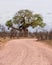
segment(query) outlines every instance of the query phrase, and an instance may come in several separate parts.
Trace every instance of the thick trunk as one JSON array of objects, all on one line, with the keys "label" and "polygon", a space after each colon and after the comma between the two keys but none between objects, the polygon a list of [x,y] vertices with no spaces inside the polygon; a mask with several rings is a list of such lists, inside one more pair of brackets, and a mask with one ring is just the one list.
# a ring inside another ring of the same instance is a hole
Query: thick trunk
[{"label": "thick trunk", "polygon": [[28,35],[28,31],[24,26],[23,29],[20,29],[12,27],[12,29],[14,29],[20,31],[19,36],[22,37],[20,36],[24,37],[27,37]]},{"label": "thick trunk", "polygon": [[23,32],[23,37],[27,37],[28,35],[28,31],[29,30],[25,29],[21,32]]}]

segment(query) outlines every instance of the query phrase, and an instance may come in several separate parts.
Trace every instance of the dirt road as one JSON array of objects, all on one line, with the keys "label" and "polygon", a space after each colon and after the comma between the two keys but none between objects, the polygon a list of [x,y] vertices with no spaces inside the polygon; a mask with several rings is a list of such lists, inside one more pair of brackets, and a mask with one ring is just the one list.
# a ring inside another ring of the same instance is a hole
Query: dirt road
[{"label": "dirt road", "polygon": [[0,50],[0,65],[52,65],[52,49],[49,48],[45,45],[41,43],[36,41],[33,39],[17,39],[19,40],[14,40],[7,42],[7,44],[1,49]]}]

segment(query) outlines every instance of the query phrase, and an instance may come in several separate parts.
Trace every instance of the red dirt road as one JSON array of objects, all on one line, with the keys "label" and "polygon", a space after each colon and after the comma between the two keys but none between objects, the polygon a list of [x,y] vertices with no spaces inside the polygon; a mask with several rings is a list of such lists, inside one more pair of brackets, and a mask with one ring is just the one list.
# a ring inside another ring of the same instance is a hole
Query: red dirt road
[{"label": "red dirt road", "polygon": [[0,50],[0,65],[52,65],[52,49],[49,48],[45,45],[41,43],[36,41],[33,39],[17,39],[19,40],[14,40],[7,42],[7,44],[1,49]]}]

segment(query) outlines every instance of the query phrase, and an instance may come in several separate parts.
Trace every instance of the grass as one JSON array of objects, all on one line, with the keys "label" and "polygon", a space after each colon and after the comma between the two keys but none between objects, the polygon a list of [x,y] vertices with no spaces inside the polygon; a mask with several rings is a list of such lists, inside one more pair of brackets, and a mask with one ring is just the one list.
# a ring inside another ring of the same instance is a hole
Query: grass
[{"label": "grass", "polygon": [[9,38],[0,38],[0,45],[3,44],[1,45],[6,44],[4,43],[10,40],[10,38]]},{"label": "grass", "polygon": [[52,40],[47,40],[43,41],[39,41],[47,45],[52,48]]},{"label": "grass", "polygon": [[[10,38],[6,37],[8,38],[0,38],[0,45],[4,45],[5,43],[6,42],[12,39]],[[43,41],[39,41],[47,45],[52,47],[52,40],[47,40]],[[22,39],[20,38],[24,39],[24,37],[19,38],[17,39]],[[29,38],[28,37],[28,39],[29,39]],[[33,37],[33,39],[34,39],[34,38]]]}]

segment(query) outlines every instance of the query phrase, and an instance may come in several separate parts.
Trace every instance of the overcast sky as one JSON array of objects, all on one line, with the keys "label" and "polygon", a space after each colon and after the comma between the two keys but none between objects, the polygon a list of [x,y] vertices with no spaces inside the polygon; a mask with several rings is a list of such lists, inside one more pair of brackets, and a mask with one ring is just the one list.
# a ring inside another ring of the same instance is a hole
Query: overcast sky
[{"label": "overcast sky", "polygon": [[13,17],[15,13],[19,10],[24,9],[29,9],[33,11],[31,12],[40,13],[44,18],[44,20],[47,24],[48,22],[48,24],[51,28],[52,22],[52,0],[0,0],[0,23],[4,24],[6,20],[7,20]]}]

